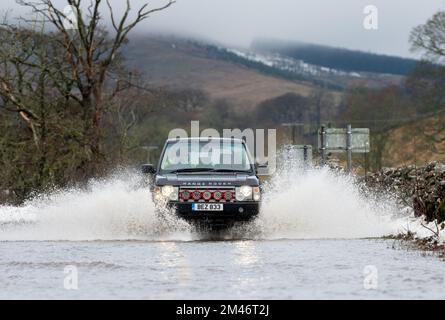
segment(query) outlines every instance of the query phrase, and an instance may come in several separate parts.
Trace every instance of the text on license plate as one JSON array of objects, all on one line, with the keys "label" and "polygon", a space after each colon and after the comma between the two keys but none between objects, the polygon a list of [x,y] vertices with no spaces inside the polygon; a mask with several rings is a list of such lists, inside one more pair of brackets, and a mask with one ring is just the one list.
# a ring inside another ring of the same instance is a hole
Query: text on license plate
[{"label": "text on license plate", "polygon": [[201,203],[193,203],[192,206],[192,210],[195,211],[223,211],[223,204],[202,203]]}]

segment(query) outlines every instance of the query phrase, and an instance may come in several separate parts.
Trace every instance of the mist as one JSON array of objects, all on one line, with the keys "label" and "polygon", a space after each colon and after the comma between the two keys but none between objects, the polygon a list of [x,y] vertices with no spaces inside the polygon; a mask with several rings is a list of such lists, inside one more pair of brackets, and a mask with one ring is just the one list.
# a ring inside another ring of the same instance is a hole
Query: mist
[{"label": "mist", "polygon": [[[167,10],[156,13],[138,27],[135,33],[141,34],[152,33],[163,33],[194,37],[221,43],[225,45],[247,48],[255,38],[269,38],[313,43],[386,54],[413,57],[418,57],[410,52],[408,40],[411,29],[423,23],[437,11],[445,8],[445,0],[412,1],[396,0],[387,1],[381,0],[338,0],[334,1],[316,0],[277,0],[273,1],[259,0],[177,0],[175,4]],[[378,8],[378,30],[367,30],[362,26],[365,15],[363,11],[366,6],[372,4]],[[7,0],[0,3],[0,10],[14,9],[14,13],[24,14],[24,9],[17,6],[14,0]],[[119,0],[111,0],[116,12],[121,13],[124,7],[124,2]],[[151,7],[160,6],[168,0],[154,0],[149,3]],[[131,5],[135,8],[148,1],[142,0],[134,0]],[[65,4],[64,0],[53,1],[61,5]]]}]

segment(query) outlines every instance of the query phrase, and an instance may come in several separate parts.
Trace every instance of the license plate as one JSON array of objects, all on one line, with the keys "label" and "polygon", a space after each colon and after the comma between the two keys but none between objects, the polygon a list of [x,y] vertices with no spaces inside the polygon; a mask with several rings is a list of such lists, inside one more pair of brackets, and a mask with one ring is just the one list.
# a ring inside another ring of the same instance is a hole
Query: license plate
[{"label": "license plate", "polygon": [[223,204],[202,203],[193,203],[192,206],[192,211],[223,211]]}]

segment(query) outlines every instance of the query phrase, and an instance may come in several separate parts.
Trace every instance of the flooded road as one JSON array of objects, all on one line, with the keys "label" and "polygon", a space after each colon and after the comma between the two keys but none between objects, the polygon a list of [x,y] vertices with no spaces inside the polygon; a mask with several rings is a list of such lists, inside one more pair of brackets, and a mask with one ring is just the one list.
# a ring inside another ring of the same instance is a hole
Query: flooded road
[{"label": "flooded road", "polygon": [[[0,299],[28,298],[47,299],[265,299],[340,299],[344,298],[361,299],[445,299],[445,263],[436,257],[422,255],[418,252],[394,248],[394,241],[375,239],[359,240],[323,240],[221,241],[160,242],[126,241],[71,242],[0,242]],[[77,268],[78,290],[68,290],[64,288],[65,279],[71,275],[63,272],[67,266]],[[377,273],[371,286],[366,286],[367,271],[376,269]]]},{"label": "flooded road", "polygon": [[[93,182],[87,188],[62,190],[31,199],[21,206],[0,206],[0,299],[36,298],[41,299],[315,299],[425,299],[445,299],[445,263],[439,258],[401,249],[394,242],[381,237],[412,229],[408,212],[401,211],[390,197],[364,191],[353,178],[323,169],[304,173],[287,171],[267,184],[261,213],[256,221],[216,239],[196,233],[184,222],[174,217],[157,218],[149,191],[139,184],[140,178],[131,174]],[[78,290],[66,290],[77,286]]]}]

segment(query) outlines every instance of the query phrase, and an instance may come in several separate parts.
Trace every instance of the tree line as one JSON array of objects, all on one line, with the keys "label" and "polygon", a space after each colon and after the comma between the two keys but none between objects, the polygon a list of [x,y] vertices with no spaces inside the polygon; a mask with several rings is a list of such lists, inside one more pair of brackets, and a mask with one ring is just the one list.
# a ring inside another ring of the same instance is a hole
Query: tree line
[{"label": "tree line", "polygon": [[262,51],[278,53],[282,55],[291,57],[298,60],[302,60],[308,63],[323,66],[329,68],[346,71],[363,72],[384,73],[400,75],[408,75],[416,66],[418,61],[414,59],[403,58],[359,51],[304,43],[298,43],[294,44],[285,42],[268,40],[256,40],[253,44],[253,48]]}]

